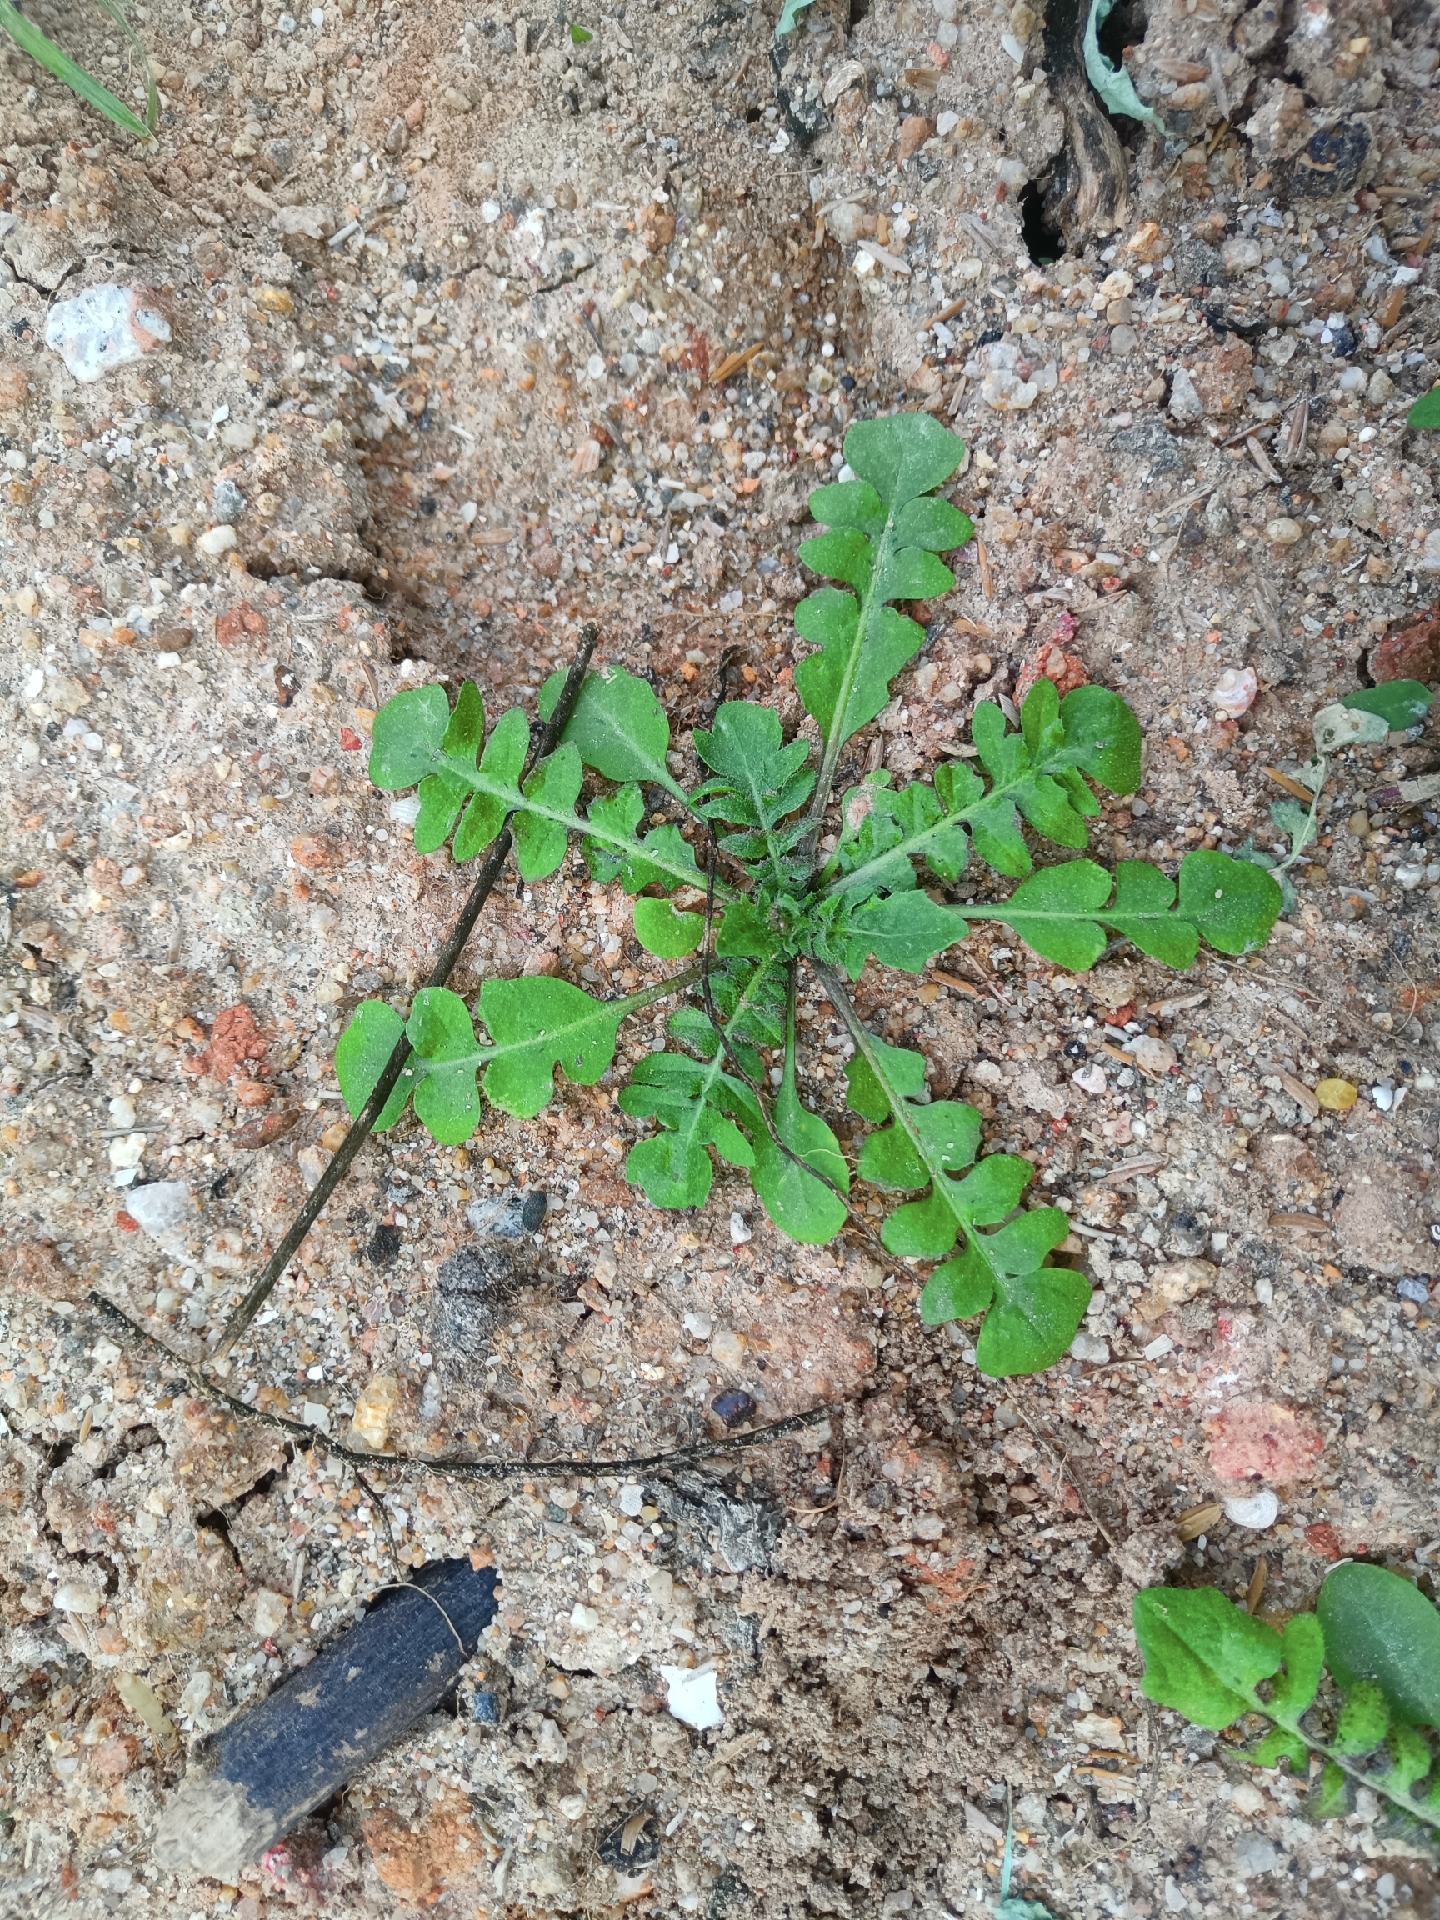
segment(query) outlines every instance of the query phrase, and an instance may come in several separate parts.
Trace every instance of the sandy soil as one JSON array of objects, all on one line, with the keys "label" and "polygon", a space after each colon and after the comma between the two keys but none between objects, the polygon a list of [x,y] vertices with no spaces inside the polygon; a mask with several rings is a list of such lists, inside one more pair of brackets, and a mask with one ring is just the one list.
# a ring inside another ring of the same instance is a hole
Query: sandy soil
[{"label": "sandy soil", "polygon": [[[496,707],[527,701],[593,617],[605,657],[653,675],[691,771],[690,728],[744,688],[802,725],[791,681],[806,492],[839,468],[850,419],[928,405],[971,444],[952,492],[981,528],[919,658],[849,761],[910,775],[955,746],[977,693],[1010,695],[1027,665],[1116,687],[1147,731],[1146,784],[1097,823],[1098,858],[1276,841],[1268,810],[1309,749],[1310,714],[1372,674],[1440,680],[1440,525],[1431,449],[1404,411],[1438,376],[1434,10],[1195,1],[1114,16],[1167,135],[1124,122],[1121,224],[1094,234],[1056,196],[1068,135],[1032,7],[813,4],[782,63],[762,8],[616,5],[565,20],[342,0],[311,13],[167,4],[134,10],[166,102],[153,151],[118,141],[13,52],[0,57],[0,683],[5,701],[4,1260],[0,1345],[5,1903],[17,1914],[368,1912],[953,1915],[988,1912],[1013,1793],[1019,1889],[1060,1915],[1436,1913],[1435,1862],[1367,1805],[1319,1828],[1297,1784],[1142,1701],[1129,1599],[1164,1577],[1305,1606],[1334,1559],[1363,1553],[1434,1588],[1440,1200],[1435,1197],[1438,817],[1383,790],[1436,764],[1436,726],[1340,757],[1296,902],[1263,955],[1170,974],[1124,950],[1072,977],[984,927],[923,980],[871,970],[859,1002],[874,1030],[927,1051],[933,1088],[981,1107],[988,1145],[1029,1154],[1097,1288],[1072,1358],[1035,1380],[981,1378],[968,1329],[923,1330],[909,1285],[846,1242],[816,1253],[783,1243],[730,1171],[696,1217],[657,1215],[623,1179],[622,1068],[664,1034],[661,1009],[626,1028],[615,1072],[526,1125],[491,1114],[467,1149],[438,1149],[410,1122],[370,1145],[226,1375],[239,1398],[341,1436],[369,1380],[394,1379],[389,1442],[536,1459],[532,1479],[476,1490],[418,1471],[365,1475],[205,1403],[149,1353],[115,1344],[83,1301],[91,1286],[197,1358],[341,1137],[332,1049],[353,1004],[421,981],[468,884],[364,778],[372,714],[400,686],[473,676]],[[502,1609],[454,1699],[232,1886],[160,1870],[151,1837],[190,1747],[312,1656],[397,1569],[466,1551],[502,1570]],[[577,851],[553,879],[494,899],[453,984],[542,964],[599,992],[656,978],[619,892],[591,883]],[[551,1199],[504,1317],[477,1327],[436,1286],[476,1200],[518,1187]],[[720,1430],[711,1403],[733,1387],[766,1419],[828,1405],[828,1422],[746,1456],[675,1475],[547,1476],[546,1454],[648,1451]],[[87,386],[44,343],[49,308],[103,283],[140,288],[172,338]],[[809,1083],[844,1137],[843,1031],[813,994],[801,1011]],[[725,1724],[702,1735],[669,1715],[658,1667],[714,1664]],[[1182,1515],[1268,1486],[1278,1520],[1179,1538]],[[187,1185],[188,1210],[157,1238],[126,1205],[157,1179]],[[35,10],[116,79],[121,55],[81,18]],[[1212,698],[1224,670],[1252,667],[1261,693],[1238,719]],[[157,1738],[115,1688],[143,1677],[175,1729]],[[1147,1029],[1174,1053],[1149,1077],[1123,1051]],[[1318,1107],[1324,1077],[1359,1090],[1348,1113]]]}]

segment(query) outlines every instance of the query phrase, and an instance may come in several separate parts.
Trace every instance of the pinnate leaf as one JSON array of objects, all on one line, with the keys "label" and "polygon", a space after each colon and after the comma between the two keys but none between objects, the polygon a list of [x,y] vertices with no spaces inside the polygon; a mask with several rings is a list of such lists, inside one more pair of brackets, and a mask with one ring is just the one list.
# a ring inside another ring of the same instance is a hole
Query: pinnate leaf
[{"label": "pinnate leaf", "polygon": [[1370,688],[1360,689],[1346,696],[1340,704],[1348,710],[1375,714],[1384,719],[1388,728],[1393,731],[1402,731],[1417,724],[1427,713],[1432,702],[1430,691],[1423,683],[1413,680],[1403,679],[1386,682]]},{"label": "pinnate leaf", "polygon": [[690,954],[698,948],[704,936],[704,918],[702,914],[681,912],[668,900],[643,898],[636,901],[633,912],[635,938],[645,950],[660,957],[677,958]]},{"label": "pinnate leaf", "polygon": [[1372,1752],[1386,1736],[1391,1722],[1390,1708],[1380,1687],[1371,1680],[1355,1681],[1346,1692],[1338,1718],[1333,1744],[1338,1752],[1348,1755],[1358,1755]]},{"label": "pinnate leaf", "polygon": [[[358,1116],[406,1028],[400,1014],[382,1000],[366,1000],[356,1007],[337,1044],[335,1060],[338,1083],[352,1118]],[[376,1122],[374,1131],[385,1131],[400,1118],[415,1082],[413,1063],[403,1073]]]},{"label": "pinnate leaf", "polygon": [[1289,1761],[1293,1773],[1302,1776],[1308,1771],[1309,1751],[1304,1741],[1296,1734],[1278,1726],[1272,1728],[1248,1755],[1253,1764],[1266,1768],[1277,1767],[1282,1759]]},{"label": "pinnate leaf", "polygon": [[443,687],[434,684],[405,690],[392,697],[375,716],[368,773],[372,785],[391,792],[415,786],[440,756],[451,713]]},{"label": "pinnate leaf", "polygon": [[1213,1588],[1179,1589],[1149,1588],[1136,1595],[1133,1610],[1135,1632],[1145,1663],[1142,1691],[1147,1699],[1176,1710],[1197,1725],[1218,1731],[1257,1706],[1256,1687],[1279,1669],[1282,1660],[1281,1637],[1271,1626],[1249,1615]]},{"label": "pinnate leaf", "polygon": [[531,1118],[547,1104],[553,1093],[553,1070],[558,1066],[571,1081],[588,1086],[598,1081],[613,1061],[619,1023],[629,1011],[646,1000],[644,993],[607,1002],[598,1001],[566,981],[540,976],[486,980],[480,992],[479,1011],[494,1044],[483,1082],[485,1095],[493,1105],[519,1118]]},{"label": "pinnate leaf", "polygon": [[419,1074],[413,1097],[416,1114],[436,1141],[456,1146],[469,1139],[480,1122],[481,1105],[476,1080],[479,1053],[470,1015],[462,999],[447,988],[431,987],[417,991],[405,1029],[415,1051]]},{"label": "pinnate leaf", "polygon": [[[763,1129],[753,1140],[756,1159],[751,1181],[773,1223],[792,1239],[807,1244],[825,1244],[845,1225],[848,1211],[843,1200],[778,1149]],[[790,1073],[776,1095],[771,1118],[777,1137],[794,1153],[845,1192],[849,1187],[849,1169],[832,1129],[822,1119],[802,1106]]]},{"label": "pinnate leaf", "polygon": [[1269,1706],[1272,1716],[1292,1726],[1314,1701],[1321,1680],[1324,1664],[1324,1642],[1319,1622],[1313,1613],[1299,1613],[1287,1623],[1282,1636],[1284,1670],[1275,1681]]},{"label": "pinnate leaf", "polygon": [[1259,867],[1217,851],[1200,850],[1184,856],[1179,871],[1179,914],[1191,920],[1203,938],[1220,952],[1241,956],[1263,945],[1282,906],[1281,890],[1272,876]]},{"label": "pinnate leaf", "polygon": [[1334,1568],[1322,1585],[1317,1603],[1328,1667],[1343,1689],[1351,1690],[1362,1679],[1378,1683],[1399,1720],[1440,1728],[1440,1610],[1409,1582],[1386,1569],[1356,1562]]},{"label": "pinnate leaf", "polygon": [[1391,1726],[1388,1737],[1390,1764],[1384,1775],[1384,1783],[1390,1790],[1408,1794],[1414,1786],[1430,1772],[1434,1759],[1428,1740],[1418,1728],[1403,1722]]},{"label": "pinnate leaf", "polygon": [[953,910],[933,902],[925,892],[913,889],[870,900],[851,910],[846,922],[847,965],[853,979],[859,977],[868,955],[873,955],[880,964],[915,973],[921,972],[932,957],[966,936],[967,925]]},{"label": "pinnate leaf", "polygon": [[[589,837],[585,842],[586,857],[595,879],[608,883],[618,879],[627,892],[637,894],[650,884],[674,884],[678,878],[700,877],[693,850],[674,823],[668,822],[651,828],[643,837],[636,837],[646,809],[639,785],[631,782],[610,795],[598,797],[589,805],[588,816],[591,825],[604,831],[606,838]],[[615,844],[633,842],[633,851]]]},{"label": "pinnate leaf", "polygon": [[[566,824],[523,807],[516,812],[513,824],[517,861],[522,877],[528,881],[548,876],[562,864],[569,838]],[[583,774],[580,756],[573,744],[562,743],[553,754],[540,762],[523,784],[524,797],[551,809],[571,814],[580,790]]]},{"label": "pinnate leaf", "polygon": [[1281,891],[1269,873],[1218,851],[1188,853],[1181,862],[1178,891],[1164,874],[1142,862],[1119,862],[1111,905],[1111,875],[1092,861],[1075,860],[1034,873],[1004,903],[954,909],[968,918],[990,917],[1006,923],[1040,955],[1076,972],[1092,966],[1106,947],[1106,928],[1127,937],[1142,951],[1172,966],[1188,966],[1196,954],[1200,934],[1224,953],[1244,953],[1263,943],[1281,906]]},{"label": "pinnate leaf", "polygon": [[927,412],[902,413],[852,424],[844,440],[845,459],[853,472],[872,487],[892,516],[920,495],[928,494],[952,476],[964,455],[964,443]]},{"label": "pinnate leaf", "polygon": [[[614,782],[647,780],[677,794],[681,791],[670,772],[666,757],[670,742],[669,721],[651,685],[618,666],[587,675],[562,738],[576,749],[584,763]],[[550,719],[567,676],[559,670],[542,685],[536,704],[542,719]]]}]

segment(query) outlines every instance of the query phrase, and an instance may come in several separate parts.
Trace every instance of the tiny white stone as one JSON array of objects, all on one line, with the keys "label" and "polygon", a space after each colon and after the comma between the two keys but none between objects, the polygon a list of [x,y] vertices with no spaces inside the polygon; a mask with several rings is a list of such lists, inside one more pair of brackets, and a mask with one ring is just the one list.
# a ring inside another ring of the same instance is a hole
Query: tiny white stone
[{"label": "tiny white stone", "polygon": [[1273,1490],[1267,1488],[1249,1496],[1231,1496],[1223,1501],[1225,1516],[1234,1524],[1251,1530],[1265,1531],[1275,1523],[1279,1512],[1279,1500]]},{"label": "tiny white stone", "polygon": [[208,557],[217,557],[238,546],[238,537],[233,526],[226,524],[220,524],[210,528],[197,539],[196,544],[199,551]]},{"label": "tiny white stone", "polygon": [[672,1716],[701,1731],[723,1725],[723,1715],[719,1704],[715,1672],[709,1669],[691,1669],[662,1665],[659,1670],[667,1689],[667,1706]]},{"label": "tiny white stone", "polygon": [[737,1246],[748,1243],[754,1236],[741,1211],[733,1210],[730,1216],[730,1236],[732,1245]]},{"label": "tiny white stone", "polygon": [[1142,1350],[1145,1358],[1152,1361],[1162,1358],[1173,1350],[1174,1343],[1170,1336],[1162,1334],[1148,1343]]}]

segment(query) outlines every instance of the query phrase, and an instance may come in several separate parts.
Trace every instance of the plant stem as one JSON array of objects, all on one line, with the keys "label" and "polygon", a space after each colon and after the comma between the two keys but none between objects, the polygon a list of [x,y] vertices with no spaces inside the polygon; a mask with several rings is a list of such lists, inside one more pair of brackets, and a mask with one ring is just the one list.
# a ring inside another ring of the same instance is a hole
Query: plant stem
[{"label": "plant stem", "polygon": [[469,1459],[445,1455],[429,1458],[379,1453],[350,1447],[312,1427],[249,1404],[219,1388],[201,1369],[163,1342],[94,1289],[86,1297],[109,1331],[126,1344],[146,1346],[162,1358],[167,1368],[183,1376],[197,1393],[218,1403],[237,1418],[249,1420],[285,1434],[297,1448],[323,1447],[327,1453],[359,1469],[389,1468],[418,1470],[464,1481],[496,1481],[533,1477],[538,1470],[584,1475],[617,1472],[658,1471],[729,1452],[743,1450],[798,1432],[830,1416],[832,1407],[823,1405],[747,1432],[676,1448],[667,1452],[622,1459]]},{"label": "plant stem", "polygon": [[[210,1360],[223,1359],[254,1319],[368,1137],[408,1063],[413,1048],[403,1033],[369,1096],[328,1166],[257,1280],[229,1316]],[[483,864],[465,904],[437,958],[426,985],[436,987],[445,985],[503,868],[513,843],[508,818]],[[549,721],[527,757],[527,767],[554,750],[575,707],[598,637],[598,629],[592,622],[582,630],[581,643]]]}]

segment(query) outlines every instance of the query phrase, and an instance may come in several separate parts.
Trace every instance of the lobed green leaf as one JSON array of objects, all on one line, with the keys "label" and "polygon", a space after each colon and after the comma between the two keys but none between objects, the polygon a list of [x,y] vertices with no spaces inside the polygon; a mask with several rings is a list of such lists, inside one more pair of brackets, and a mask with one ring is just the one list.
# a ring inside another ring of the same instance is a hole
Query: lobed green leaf
[{"label": "lobed green leaf", "polygon": [[1145,1664],[1142,1690],[1146,1698],[1182,1713],[1191,1723],[1215,1730],[1226,1728],[1247,1711],[1260,1707],[1256,1687],[1277,1672],[1282,1662],[1281,1635],[1210,1587],[1190,1590],[1159,1587],[1143,1590],[1134,1597],[1133,1616],[1137,1639]]},{"label": "lobed green leaf", "polygon": [[1354,1683],[1345,1694],[1337,1721],[1333,1745],[1337,1752],[1347,1755],[1368,1754],[1381,1744],[1390,1728],[1391,1710],[1382,1691],[1373,1681],[1361,1680]]},{"label": "lobed green leaf", "polygon": [[1113,883],[1107,871],[1089,860],[1076,860],[1033,873],[1005,902],[961,906],[951,910],[969,919],[992,918],[1012,927],[1037,953],[1075,972],[1092,967],[1107,945],[1106,928],[1129,939],[1142,953],[1178,969],[1193,963],[1201,935],[1220,951],[1239,955],[1262,945],[1282,905],[1280,888],[1266,870],[1220,852],[1200,851],[1187,854],[1181,862],[1178,888],[1167,876],[1142,861],[1120,861]]},{"label": "lobed green leaf", "polygon": [[554,1069],[560,1068],[568,1079],[580,1085],[595,1085],[613,1061],[619,1025],[627,1013],[650,998],[644,993],[606,1002],[598,1001],[568,982],[539,975],[505,980],[490,979],[480,988],[479,1011],[494,1044],[484,1076],[484,1094],[493,1105],[519,1118],[533,1118],[552,1098]]},{"label": "lobed green leaf", "polygon": [[1272,1728],[1247,1756],[1256,1765],[1266,1768],[1277,1767],[1282,1759],[1289,1761],[1292,1772],[1303,1777],[1308,1771],[1309,1749],[1301,1737],[1279,1726]]},{"label": "lobed green leaf", "polygon": [[421,1070],[413,1095],[416,1114],[436,1141],[456,1146],[471,1137],[480,1121],[481,1104],[476,1080],[479,1052],[470,1015],[461,997],[443,987],[427,987],[416,992],[406,1030]]},{"label": "lobed green leaf", "polygon": [[704,936],[704,915],[678,911],[670,900],[644,898],[636,900],[633,912],[634,936],[645,950],[659,957],[676,958],[690,954],[698,948]]},{"label": "lobed green leaf", "polygon": [[[651,685],[618,666],[587,675],[562,738],[576,749],[585,764],[615,782],[650,781],[680,796],[681,790],[669,770],[667,758],[671,737],[668,719]],[[557,670],[542,686],[536,702],[543,720],[549,720],[565,683],[566,673]]]},{"label": "lobed green leaf", "polygon": [[[335,1061],[338,1084],[352,1118],[358,1116],[379,1079],[395,1047],[406,1030],[402,1016],[385,1001],[370,1000],[358,1004],[337,1043]],[[399,1119],[413,1090],[417,1074],[412,1063],[403,1073],[376,1122],[373,1131],[385,1131]]]},{"label": "lobed green leaf", "polygon": [[1268,1710],[1278,1721],[1293,1727],[1313,1702],[1319,1687],[1324,1665],[1323,1635],[1316,1615],[1301,1612],[1290,1619],[1282,1635],[1284,1670],[1274,1684]]}]

